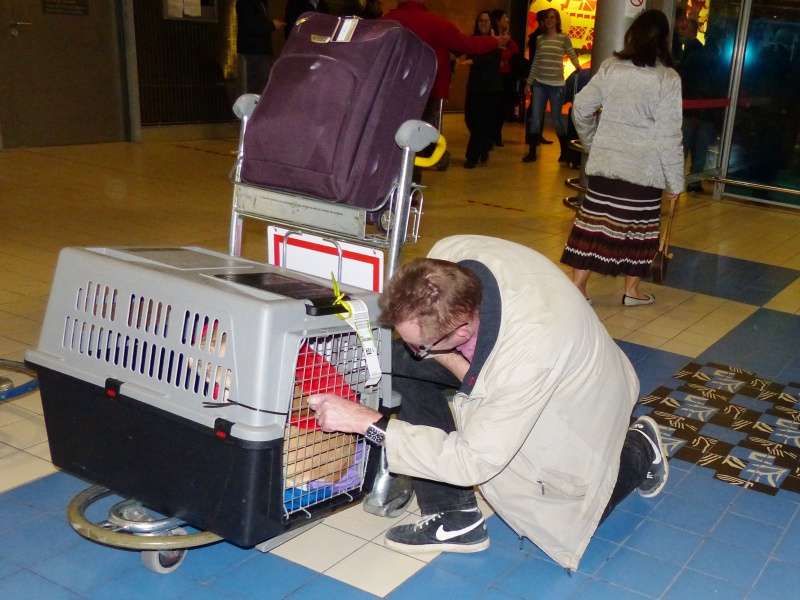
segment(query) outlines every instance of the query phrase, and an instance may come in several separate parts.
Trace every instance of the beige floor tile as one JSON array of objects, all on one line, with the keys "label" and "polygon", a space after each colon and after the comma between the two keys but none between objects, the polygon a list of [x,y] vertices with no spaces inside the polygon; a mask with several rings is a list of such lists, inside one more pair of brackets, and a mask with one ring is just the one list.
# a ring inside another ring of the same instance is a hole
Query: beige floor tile
[{"label": "beige floor tile", "polygon": [[616,313],[609,317],[601,320],[608,327],[618,327],[632,331],[635,331],[640,329],[647,324],[640,319],[636,319],[624,312],[622,313]]},{"label": "beige floor tile", "polygon": [[800,310],[800,280],[798,280],[788,286],[767,303],[764,308],[795,314]]},{"label": "beige floor tile", "polygon": [[679,327],[672,327],[662,324],[664,323],[659,324],[659,319],[657,319],[639,327],[636,331],[643,334],[653,335],[666,338],[670,340],[685,330]]},{"label": "beige floor tile", "polygon": [[19,450],[7,444],[0,442],[0,458],[7,456],[14,453],[19,452]]},{"label": "beige floor tile", "polygon": [[37,389],[36,391],[26,395],[15,398],[7,403],[24,409],[38,415],[44,414],[42,407],[42,398]]},{"label": "beige floor tile", "polygon": [[480,493],[478,493],[477,498],[478,506],[481,511],[485,520],[494,514],[494,511],[490,504],[484,499]]},{"label": "beige floor tile", "polygon": [[614,339],[620,340],[625,338],[632,333],[634,330],[621,327],[617,327],[609,325],[604,322],[604,325],[609,335]]},{"label": "beige floor tile", "polygon": [[733,327],[730,321],[724,320],[722,321],[705,318],[685,329],[689,332],[707,336],[710,338],[714,338],[719,339],[723,336],[731,331]]},{"label": "beige floor tile", "polygon": [[29,347],[29,345],[25,343],[0,334],[0,357],[13,360],[13,356],[21,356]]},{"label": "beige floor tile", "polygon": [[45,427],[44,418],[35,414],[34,416],[13,422],[13,423],[0,427],[0,441],[19,449],[23,450],[47,440],[47,435]]},{"label": "beige floor tile", "polygon": [[666,342],[660,346],[661,350],[687,356],[693,358],[695,358],[707,349],[709,346],[679,342],[673,339]]},{"label": "beige floor tile", "polygon": [[41,442],[43,443],[36,444],[26,449],[26,453],[27,452],[31,454],[49,462],[52,462],[52,459],[48,442]]},{"label": "beige floor tile", "polygon": [[700,319],[698,318],[678,318],[673,315],[674,311],[670,310],[650,322],[651,325],[662,326],[670,330],[684,330]]},{"label": "beige floor tile", "polygon": [[756,311],[758,307],[742,303],[731,301],[726,301],[712,312],[712,315],[730,317],[735,319],[737,318],[743,320],[748,317]]},{"label": "beige floor tile", "polygon": [[[349,533],[365,540],[372,540],[382,535],[390,528],[399,523],[401,519],[391,519],[370,514],[365,511],[360,502],[350,507],[324,519],[324,524]],[[413,514],[413,520],[416,520],[417,516]]]},{"label": "beige floor tile", "polygon": [[401,584],[425,566],[426,562],[398,553],[375,543],[369,543],[348,556],[325,572],[326,575],[380,597],[384,597]]},{"label": "beige floor tile", "polygon": [[359,548],[368,543],[366,540],[322,523],[305,532],[272,550],[271,553],[316,571],[323,572],[344,559]]},{"label": "beige floor tile", "polygon": [[670,339],[666,337],[635,331],[621,339],[625,341],[638,344],[655,349],[661,348]]},{"label": "beige floor tile", "polygon": [[689,305],[687,302],[683,302],[668,312],[665,316],[678,320],[690,323],[694,323],[706,316],[714,310],[714,308],[710,306]]},{"label": "beige floor tile", "polygon": [[18,451],[0,458],[0,493],[1,493],[53,473],[57,470],[51,463],[38,457],[23,451]]},{"label": "beige floor tile", "polygon": [[719,337],[707,335],[701,333],[686,331],[684,331],[673,338],[673,341],[708,348],[719,340]]},{"label": "beige floor tile", "polygon": [[[681,306],[686,307],[695,307],[699,310],[703,310],[707,314],[727,301],[723,299],[701,294],[694,294],[685,300],[684,301]],[[710,309],[707,311],[704,309]]]},{"label": "beige floor tile", "polygon": [[17,399],[0,403],[0,428],[4,427],[17,422],[32,418],[37,414],[34,412],[29,410],[21,405]]}]

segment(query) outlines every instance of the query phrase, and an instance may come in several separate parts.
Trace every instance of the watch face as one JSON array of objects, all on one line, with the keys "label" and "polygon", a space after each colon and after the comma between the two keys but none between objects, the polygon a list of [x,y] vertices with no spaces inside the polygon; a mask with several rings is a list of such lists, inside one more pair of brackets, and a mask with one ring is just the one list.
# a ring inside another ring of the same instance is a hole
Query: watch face
[{"label": "watch face", "polygon": [[377,445],[381,445],[383,442],[385,436],[385,432],[373,425],[370,425],[365,433],[365,438],[369,441]]}]

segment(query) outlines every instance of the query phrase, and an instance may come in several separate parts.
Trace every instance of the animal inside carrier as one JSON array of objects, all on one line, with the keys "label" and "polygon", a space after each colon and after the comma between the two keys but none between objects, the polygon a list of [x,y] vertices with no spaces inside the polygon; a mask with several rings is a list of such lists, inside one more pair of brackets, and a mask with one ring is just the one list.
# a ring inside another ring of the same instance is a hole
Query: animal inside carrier
[{"label": "animal inside carrier", "polygon": [[[199,544],[221,538],[246,548],[300,528],[367,493],[380,454],[359,435],[321,432],[306,400],[313,393],[330,392],[376,409],[391,388],[388,379],[389,331],[368,324],[357,331],[341,318],[346,309],[337,303],[329,281],[197,248],[69,248],[61,251],[38,348],[26,352],[26,363],[37,371],[53,464],[62,469],[211,534]],[[377,314],[377,294],[344,287],[342,291],[362,301],[369,315]],[[178,547],[192,547],[184,539]]]}]

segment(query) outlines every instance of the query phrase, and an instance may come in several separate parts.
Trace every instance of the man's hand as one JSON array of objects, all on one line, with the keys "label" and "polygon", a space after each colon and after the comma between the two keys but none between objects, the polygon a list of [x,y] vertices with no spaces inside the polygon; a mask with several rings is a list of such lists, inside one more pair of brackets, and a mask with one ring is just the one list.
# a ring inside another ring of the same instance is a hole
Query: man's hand
[{"label": "man's hand", "polygon": [[316,412],[316,420],[323,432],[329,432],[337,431],[348,433],[364,434],[369,426],[377,421],[382,417],[381,413],[362,405],[332,394],[315,394],[308,397],[308,406]]}]

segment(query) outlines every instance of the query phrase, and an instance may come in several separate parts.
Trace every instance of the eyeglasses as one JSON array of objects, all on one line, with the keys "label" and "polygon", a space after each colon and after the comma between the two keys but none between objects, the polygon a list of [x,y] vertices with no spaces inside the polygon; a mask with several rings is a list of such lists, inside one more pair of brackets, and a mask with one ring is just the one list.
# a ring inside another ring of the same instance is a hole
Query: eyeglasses
[{"label": "eyeglasses", "polygon": [[455,333],[459,329],[464,326],[468,325],[468,322],[464,322],[429,345],[423,346],[418,346],[405,341],[405,343],[409,350],[418,358],[425,358],[432,353],[433,348],[444,341]]}]

